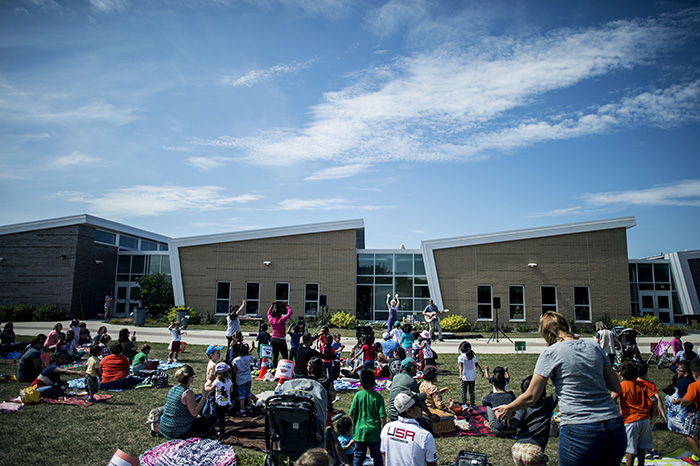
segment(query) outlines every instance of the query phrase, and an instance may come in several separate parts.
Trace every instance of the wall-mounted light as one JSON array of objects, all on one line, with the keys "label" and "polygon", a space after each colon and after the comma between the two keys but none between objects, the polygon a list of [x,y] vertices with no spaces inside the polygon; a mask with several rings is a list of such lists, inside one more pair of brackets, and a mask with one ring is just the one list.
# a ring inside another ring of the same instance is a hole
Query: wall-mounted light
[{"label": "wall-mounted light", "polygon": [[537,267],[537,263],[531,262],[532,263],[528,263],[528,267],[533,268]]},{"label": "wall-mounted light", "polygon": [[99,264],[98,265],[103,263],[103,261],[98,259],[96,261],[95,259],[95,264]]},{"label": "wall-mounted light", "polygon": [[66,258],[66,255],[62,255],[64,254],[60,255],[60,259],[63,260],[67,259]]},{"label": "wall-mounted light", "polygon": [[263,261],[263,263],[266,267],[267,266],[271,265],[271,261],[270,260],[267,260]]},{"label": "wall-mounted light", "polygon": [[6,261],[5,260],[5,258],[0,257],[0,262]]}]

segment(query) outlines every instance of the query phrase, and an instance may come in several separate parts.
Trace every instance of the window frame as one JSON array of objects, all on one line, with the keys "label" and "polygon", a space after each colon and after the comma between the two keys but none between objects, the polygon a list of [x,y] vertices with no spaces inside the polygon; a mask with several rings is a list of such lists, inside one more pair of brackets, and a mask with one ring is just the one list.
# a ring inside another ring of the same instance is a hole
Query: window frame
[{"label": "window frame", "polygon": [[[574,286],[573,289],[574,321],[576,323],[592,323],[592,312],[591,299],[590,286],[580,285],[582,286]],[[576,304],[576,288],[585,288],[587,292],[587,304]],[[584,320],[578,319],[577,307],[588,307],[588,320]]]},{"label": "window frame", "polygon": [[[526,321],[526,315],[525,294],[524,285],[508,285],[509,310],[509,321],[514,322],[522,322]],[[515,288],[520,288],[522,293],[522,303],[513,303],[511,300],[511,289]],[[516,318],[518,319],[512,317],[513,313],[512,312],[513,306],[522,306],[522,318]]]},{"label": "window frame", "polygon": [[[304,316],[317,316],[320,310],[320,295],[321,297],[320,288],[320,283],[314,282],[308,282],[304,284]],[[317,293],[316,300],[307,299],[308,295],[308,285],[315,285],[317,289],[316,292]],[[316,314],[307,312],[307,303],[316,303]]]},{"label": "window frame", "polygon": [[[261,283],[257,281],[245,281],[245,298],[246,304],[245,311],[246,315],[249,314],[253,314],[248,312],[251,303],[257,303],[257,312],[254,314],[261,315],[260,311],[261,291]],[[255,299],[248,295],[248,286],[251,284],[258,284],[258,297]]]},{"label": "window frame", "polygon": [[[558,306],[557,285],[540,285],[540,294],[541,314],[544,314],[548,310],[552,310],[550,309],[545,310],[545,306],[554,306],[553,312],[558,312]],[[543,291],[544,288],[554,288],[554,304],[544,302],[544,298]]]},{"label": "window frame", "polygon": [[[274,301],[282,301],[288,304],[289,304],[291,297],[291,290],[290,283],[288,282],[275,282],[274,287]],[[277,295],[277,289],[278,285],[286,285],[287,291],[287,299],[279,299]]]},{"label": "window frame", "polygon": [[[493,322],[493,289],[492,285],[477,285],[476,294],[476,305],[477,303],[476,315],[477,321],[488,322]],[[489,303],[483,302],[479,302],[479,287],[484,287],[489,289]],[[479,307],[481,306],[485,306],[488,305],[490,310],[490,318],[480,318]]]},{"label": "window frame", "polygon": [[[224,315],[228,313],[228,309],[230,305],[231,301],[231,281],[225,281],[216,281],[215,298],[215,304],[214,315]],[[228,298],[219,298],[219,288],[220,284],[228,284]],[[223,312],[218,312],[220,302],[227,302],[225,307],[226,311],[222,313]]]}]

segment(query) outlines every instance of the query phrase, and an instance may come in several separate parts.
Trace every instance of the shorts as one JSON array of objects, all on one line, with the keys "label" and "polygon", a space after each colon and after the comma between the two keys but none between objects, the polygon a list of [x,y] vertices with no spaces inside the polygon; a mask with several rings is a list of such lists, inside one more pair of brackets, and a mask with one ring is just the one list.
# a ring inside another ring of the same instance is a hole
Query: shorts
[{"label": "shorts", "polygon": [[375,360],[366,360],[364,361],[363,362],[363,369],[367,369],[374,370],[375,368]]},{"label": "shorts", "polygon": [[173,352],[180,352],[180,341],[171,341],[170,347],[170,351]]},{"label": "shorts", "polygon": [[99,381],[97,377],[95,376],[90,375],[86,374],[85,377],[85,383],[88,394],[92,395],[97,393],[99,388]]},{"label": "shorts", "polygon": [[252,396],[251,390],[252,386],[252,381],[250,381],[243,384],[239,384],[237,385],[238,393],[238,400],[243,400],[247,398]]},{"label": "shorts", "polygon": [[627,438],[627,444],[626,453],[636,455],[639,449],[653,449],[653,443],[652,432],[649,419],[643,419],[625,425],[625,429]]},{"label": "shorts", "polygon": [[537,466],[546,465],[548,459],[544,453],[542,447],[536,444],[522,443],[515,443],[512,448],[512,456],[516,465]]}]

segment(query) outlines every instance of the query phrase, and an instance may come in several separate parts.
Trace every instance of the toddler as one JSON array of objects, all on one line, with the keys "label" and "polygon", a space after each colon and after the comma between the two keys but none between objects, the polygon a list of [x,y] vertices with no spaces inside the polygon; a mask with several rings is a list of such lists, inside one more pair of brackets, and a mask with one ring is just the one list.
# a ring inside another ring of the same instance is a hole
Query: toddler
[{"label": "toddler", "polygon": [[103,349],[99,345],[95,345],[90,348],[90,356],[87,362],[85,374],[85,386],[88,393],[88,397],[87,401],[92,402],[96,402],[94,395],[98,392],[99,386],[99,377],[101,376],[100,361],[99,357],[103,354]]},{"label": "toddler", "polygon": [[174,362],[178,362],[178,357],[180,349],[181,336],[187,333],[181,331],[179,322],[173,321],[168,328],[171,334],[170,352],[168,359],[168,363]]},{"label": "toddler", "polygon": [[222,440],[225,438],[226,424],[226,414],[232,405],[231,396],[233,384],[231,380],[230,366],[224,362],[220,362],[215,365],[215,376],[214,380],[209,382],[214,387],[215,401],[215,408],[219,426],[219,439]]},{"label": "toddler", "polygon": [[353,424],[352,419],[348,416],[343,416],[338,420],[337,424],[338,440],[341,446],[341,447],[347,458],[354,458],[355,442],[353,438]]},{"label": "toddler", "polygon": [[252,383],[251,366],[257,362],[256,358],[250,354],[250,351],[255,349],[254,343],[251,349],[247,344],[243,344],[240,350],[240,355],[235,358],[233,362],[233,368],[236,379],[236,384],[238,388],[238,393],[239,409],[236,414],[242,416],[246,416],[246,412],[252,413],[252,395],[251,391]]},{"label": "toddler", "polygon": [[295,324],[293,323],[289,325],[287,332],[290,338],[290,359],[296,361],[296,356],[299,345],[300,340],[302,336],[302,326],[299,324]]},{"label": "toddler", "polygon": [[[217,377],[217,373],[216,368],[221,356],[220,351],[225,347],[212,344],[207,347],[206,354],[209,360],[208,361],[206,371],[206,382],[213,382]],[[216,394],[212,391],[207,398],[201,415],[213,418],[217,418],[216,405]]]},{"label": "toddler", "polygon": [[403,333],[401,337],[399,342],[404,349],[407,353],[411,350],[415,340],[412,331],[412,326],[409,324],[405,324],[402,329]]},{"label": "toddler", "polygon": [[484,377],[484,372],[478,363],[477,359],[472,349],[471,345],[468,341],[464,341],[459,345],[460,355],[458,358],[459,371],[461,380],[461,384],[462,404],[466,404],[467,390],[469,393],[469,409],[472,409],[475,404],[475,391],[476,369],[478,368],[481,373],[481,376]]},{"label": "toddler", "polygon": [[422,351],[423,357],[422,363],[423,367],[430,365],[435,365],[435,356],[431,346],[431,341],[429,331],[425,330],[420,334],[419,347]]},{"label": "toddler", "polygon": [[109,355],[108,346],[112,339],[109,335],[105,333],[100,336],[99,343],[100,346],[103,350],[103,357],[107,356]]},{"label": "toddler", "polygon": [[141,346],[140,352],[135,355],[133,360],[133,364],[132,371],[134,376],[139,376],[141,370],[145,370],[148,365],[148,356],[152,347],[146,343]]},{"label": "toddler", "polygon": [[394,324],[394,328],[389,332],[391,336],[392,340],[393,340],[399,344],[404,333],[401,328],[401,323],[397,320]]},{"label": "toddler", "polygon": [[513,402],[516,398],[513,392],[505,390],[505,376],[500,373],[495,373],[492,379],[495,391],[485,396],[481,403],[486,407],[490,430],[498,437],[507,438],[512,437],[515,432],[514,428],[502,424],[495,415],[493,408]]},{"label": "toddler", "polygon": [[[503,375],[505,379],[505,390],[508,391],[508,385],[510,381],[510,377],[508,371],[508,367],[496,366],[493,370],[493,375],[499,373]],[[485,375],[484,376],[488,378],[489,383],[493,383],[492,377],[489,373],[489,366],[485,366],[484,371]],[[492,390],[495,391],[495,388]]]}]

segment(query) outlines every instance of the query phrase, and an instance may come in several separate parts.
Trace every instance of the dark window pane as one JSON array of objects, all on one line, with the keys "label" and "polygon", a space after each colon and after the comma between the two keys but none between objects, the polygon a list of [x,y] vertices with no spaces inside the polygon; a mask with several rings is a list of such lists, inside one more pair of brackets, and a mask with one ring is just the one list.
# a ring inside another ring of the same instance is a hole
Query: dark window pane
[{"label": "dark window pane", "polygon": [[490,308],[491,298],[491,286],[477,286],[477,302],[484,304],[488,303]]},{"label": "dark window pane", "polygon": [[289,301],[289,283],[275,283],[275,301]]},{"label": "dark window pane", "polygon": [[642,308],[645,309],[653,309],[654,307],[654,303],[653,296],[647,296],[649,295],[645,296],[642,296]]},{"label": "dark window pane", "polygon": [[631,301],[633,302],[637,302],[639,301],[638,294],[637,285],[633,284],[631,284],[630,287],[631,297]]},{"label": "dark window pane", "polygon": [[117,293],[116,298],[119,299],[126,299],[127,295],[127,288],[125,287],[118,287],[117,289]]},{"label": "dark window pane", "polygon": [[670,313],[668,312],[659,312],[658,315],[659,321],[662,323],[670,323]]},{"label": "dark window pane", "polygon": [[638,276],[639,282],[649,282],[647,283],[653,282],[652,264],[637,264],[638,268]]},{"label": "dark window pane", "polygon": [[375,276],[375,283],[378,284],[382,284],[389,285],[393,284],[393,278],[391,277],[381,277],[377,276],[376,278]]},{"label": "dark window pane", "polygon": [[589,302],[588,287],[574,287],[574,300],[575,304],[580,305],[586,305],[590,304]]},{"label": "dark window pane", "polygon": [[246,284],[246,300],[260,300],[260,283],[256,282],[250,282]]},{"label": "dark window pane", "polygon": [[224,314],[228,313],[229,300],[220,300],[216,302],[216,313],[219,314]]},{"label": "dark window pane", "polygon": [[671,289],[669,283],[656,283],[654,287],[657,290],[665,290],[667,291]]},{"label": "dark window pane", "polygon": [[417,275],[414,279],[415,284],[420,285],[427,285],[427,278],[423,277],[418,277]]},{"label": "dark window pane", "polygon": [[544,313],[550,311],[556,312],[557,311],[557,307],[555,306],[543,305],[542,308],[542,312]]},{"label": "dark window pane", "polygon": [[158,249],[158,245],[156,243],[145,240],[141,240],[141,244],[140,249],[144,251],[155,251]]},{"label": "dark window pane", "polygon": [[131,274],[145,274],[145,256],[133,256],[131,266]]},{"label": "dark window pane", "polygon": [[415,275],[419,275],[423,276],[427,274],[426,273],[422,255],[418,254],[414,255],[414,267],[415,265],[414,273]]},{"label": "dark window pane", "polygon": [[[555,286],[541,286],[542,302],[543,305],[556,305],[556,288]],[[555,307],[554,311],[556,310],[556,306]]]},{"label": "dark window pane", "polygon": [[416,286],[414,287],[415,297],[418,298],[430,298],[430,291],[428,286]]},{"label": "dark window pane", "polygon": [[637,282],[637,271],[636,264],[629,264],[629,268],[630,282]]},{"label": "dark window pane", "polygon": [[639,290],[653,290],[654,288],[654,287],[653,283],[640,283],[638,287],[639,287]]},{"label": "dark window pane", "polygon": [[375,261],[376,275],[393,275],[393,262],[394,254],[375,254]]},{"label": "dark window pane", "polygon": [[117,269],[117,273],[123,274],[127,274],[130,272],[131,256],[121,255],[123,256],[119,256],[118,260]]},{"label": "dark window pane", "polygon": [[660,309],[669,309],[670,302],[669,301],[669,297],[667,296],[661,295],[657,297],[659,310]]},{"label": "dark window pane", "polygon": [[319,293],[319,285],[317,284],[306,284],[305,299],[307,301],[318,301]]},{"label": "dark window pane", "polygon": [[524,304],[524,287],[520,286],[509,286],[509,304]]},{"label": "dark window pane", "polygon": [[396,254],[396,266],[395,275],[413,275],[413,254]]},{"label": "dark window pane", "polygon": [[358,254],[357,259],[357,275],[374,275],[374,254]]},{"label": "dark window pane", "polygon": [[230,283],[228,282],[217,282],[217,299],[230,299]]},{"label": "dark window pane", "polygon": [[411,278],[407,278],[397,277],[395,284],[395,292],[400,295],[400,299],[404,297],[409,298],[413,297],[413,281]]},{"label": "dark window pane", "polygon": [[247,300],[245,310],[246,314],[259,314],[258,309],[259,311],[259,302],[255,301],[249,302]]},{"label": "dark window pane", "polygon": [[162,257],[161,266],[161,273],[169,275],[171,274],[170,264],[169,260],[169,256],[160,256]]},{"label": "dark window pane", "polygon": [[580,321],[590,321],[590,307],[586,306],[575,306],[575,320]]},{"label": "dark window pane", "polygon": [[135,238],[123,235],[120,235],[119,244],[122,247],[130,249],[137,249],[138,244],[138,240]]},{"label": "dark window pane", "polygon": [[373,284],[373,278],[370,276],[366,277],[357,277],[357,283],[360,284]]},{"label": "dark window pane", "polygon": [[95,232],[95,238],[94,236],[95,241],[110,244],[116,244],[116,234],[112,233],[101,230],[96,229]]},{"label": "dark window pane", "polygon": [[654,264],[654,278],[655,282],[669,283],[670,281],[669,268],[668,264]]},{"label": "dark window pane", "polygon": [[491,309],[491,305],[478,305],[477,308],[477,318],[480,319],[492,319]]}]

